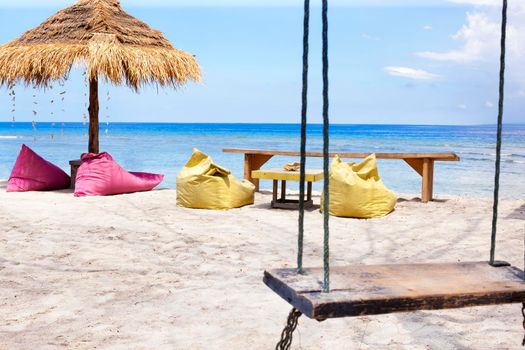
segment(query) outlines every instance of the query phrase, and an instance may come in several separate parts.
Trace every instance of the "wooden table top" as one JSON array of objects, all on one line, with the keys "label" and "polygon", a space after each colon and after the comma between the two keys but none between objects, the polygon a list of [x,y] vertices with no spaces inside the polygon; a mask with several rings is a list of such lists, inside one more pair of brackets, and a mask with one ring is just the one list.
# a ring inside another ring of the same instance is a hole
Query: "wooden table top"
[{"label": "wooden table top", "polygon": [[[259,179],[275,180],[288,181],[300,181],[300,171],[287,171],[283,169],[262,169],[253,171],[252,172],[252,178]],[[323,170],[315,169],[307,169],[305,178],[306,182],[314,182],[322,180],[324,176]]]}]

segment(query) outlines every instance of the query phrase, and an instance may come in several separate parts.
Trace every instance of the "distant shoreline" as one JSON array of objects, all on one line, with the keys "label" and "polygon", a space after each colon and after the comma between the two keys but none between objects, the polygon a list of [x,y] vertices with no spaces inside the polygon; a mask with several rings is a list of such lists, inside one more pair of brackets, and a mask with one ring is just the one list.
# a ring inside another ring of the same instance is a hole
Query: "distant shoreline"
[{"label": "distant shoreline", "polygon": [[[110,124],[126,125],[143,125],[141,124],[150,125],[286,125],[291,126],[296,125],[300,125],[300,123],[280,123],[238,122],[240,123],[234,122],[149,122],[145,121],[123,122],[121,121],[117,122],[109,121]],[[407,127],[411,126],[416,127],[488,127],[492,126],[496,127],[497,124],[419,124],[402,124],[404,123],[393,124],[371,123],[373,124],[363,123],[330,123],[334,126],[402,126]],[[72,122],[50,121],[36,121],[36,124],[63,124],[61,123],[72,125],[85,124],[82,122]],[[504,126],[525,126],[525,123],[504,123]],[[32,124],[32,121],[16,121],[14,124]],[[8,125],[14,123],[7,121],[0,121],[0,125]],[[321,126],[323,123],[310,123],[307,125],[316,126]],[[104,120],[101,125],[106,123]]]}]

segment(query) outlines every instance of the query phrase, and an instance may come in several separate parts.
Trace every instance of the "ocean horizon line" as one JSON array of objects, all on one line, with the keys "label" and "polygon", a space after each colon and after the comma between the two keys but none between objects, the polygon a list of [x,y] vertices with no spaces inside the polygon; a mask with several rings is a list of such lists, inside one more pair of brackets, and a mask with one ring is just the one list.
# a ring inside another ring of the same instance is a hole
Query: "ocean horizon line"
[{"label": "ocean horizon line", "polygon": [[[133,121],[108,121],[110,122],[102,121],[100,123],[101,127],[107,123],[121,125],[127,124],[128,125],[179,125],[291,125],[289,126],[301,125],[301,123],[275,123],[253,122],[183,122]],[[478,127],[497,126],[497,123],[467,124],[421,124],[399,123],[329,123],[333,126],[411,126],[422,127],[420,126],[437,127]],[[36,121],[36,125],[41,124],[82,124],[88,126],[89,123],[68,121],[63,122],[55,121]],[[0,121],[0,125],[32,124],[32,121]],[[525,122],[521,123],[503,123],[504,126],[525,126]],[[322,126],[322,123],[308,123],[309,126]]]}]

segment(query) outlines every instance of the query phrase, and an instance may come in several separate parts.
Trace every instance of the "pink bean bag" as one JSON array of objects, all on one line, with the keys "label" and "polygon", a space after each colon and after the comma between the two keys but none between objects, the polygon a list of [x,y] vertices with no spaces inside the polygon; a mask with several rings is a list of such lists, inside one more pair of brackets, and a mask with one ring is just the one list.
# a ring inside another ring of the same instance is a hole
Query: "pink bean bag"
[{"label": "pink bean bag", "polygon": [[61,169],[55,165],[45,160],[28,147],[22,144],[22,147],[8,181],[7,192],[47,191],[65,189],[70,188],[70,177]]},{"label": "pink bean bag", "polygon": [[112,195],[139,192],[149,191],[159,185],[164,179],[164,175],[134,172],[128,172],[118,165],[108,153],[104,153],[96,154],[89,153],[81,156],[81,164],[77,173],[75,188],[75,197]]}]

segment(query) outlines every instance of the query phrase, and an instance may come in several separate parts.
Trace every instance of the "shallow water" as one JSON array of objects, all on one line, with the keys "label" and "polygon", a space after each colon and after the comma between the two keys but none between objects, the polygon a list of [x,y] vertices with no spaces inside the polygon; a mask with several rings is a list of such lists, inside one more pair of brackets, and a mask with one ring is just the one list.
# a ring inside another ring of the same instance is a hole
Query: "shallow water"
[{"label": "shallow water", "polygon": [[[243,158],[241,154],[226,154],[221,151],[225,147],[284,150],[299,150],[299,125],[263,124],[149,124],[115,123],[101,126],[100,136],[101,150],[110,152],[119,163],[129,170],[155,172],[167,174],[162,187],[174,187],[176,174],[185,163],[194,147],[210,154],[216,162],[230,168],[236,176],[243,177]],[[461,158],[461,162],[438,162],[436,166],[435,194],[448,194],[491,195],[493,190],[496,130],[494,126],[418,126],[396,125],[332,125],[331,130],[331,152],[456,152]],[[87,148],[87,125],[80,123],[38,123],[34,129],[31,123],[20,123],[0,123],[0,179],[8,178],[20,147],[24,143],[46,158],[67,170],[69,160],[78,158]],[[502,196],[512,198],[525,198],[525,125],[507,125],[504,130],[504,138],[502,168]],[[421,181],[419,176],[401,161],[379,161],[380,171],[386,185],[398,192],[415,194],[420,192]],[[309,128],[308,150],[322,151],[322,126],[312,124]],[[276,157],[268,163],[266,167],[279,167],[295,158]],[[321,168],[321,159],[313,158],[308,160],[308,168]],[[262,187],[270,188],[270,184],[263,182]]]}]

